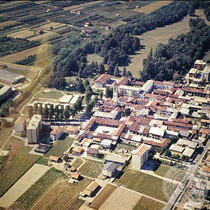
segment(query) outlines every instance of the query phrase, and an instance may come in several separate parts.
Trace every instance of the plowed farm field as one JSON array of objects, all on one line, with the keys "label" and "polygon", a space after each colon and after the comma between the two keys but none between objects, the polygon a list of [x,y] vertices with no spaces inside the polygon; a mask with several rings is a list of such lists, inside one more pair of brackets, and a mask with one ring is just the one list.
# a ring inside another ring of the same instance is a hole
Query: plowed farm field
[{"label": "plowed farm field", "polygon": [[90,206],[92,208],[96,210],[98,210],[105,202],[112,194],[116,189],[118,187],[108,184],[98,195],[93,201]]},{"label": "plowed farm field", "polygon": [[82,191],[90,184],[91,180],[86,178],[82,179],[84,180],[78,182],[77,184],[73,183],[73,184],[67,182],[67,180],[64,180],[55,184],[50,190],[43,194],[43,196],[29,209],[32,210],[36,210],[40,209],[49,210],[76,210],[80,208],[80,206],[85,202],[83,201],[78,199],[80,191],[81,192]]}]

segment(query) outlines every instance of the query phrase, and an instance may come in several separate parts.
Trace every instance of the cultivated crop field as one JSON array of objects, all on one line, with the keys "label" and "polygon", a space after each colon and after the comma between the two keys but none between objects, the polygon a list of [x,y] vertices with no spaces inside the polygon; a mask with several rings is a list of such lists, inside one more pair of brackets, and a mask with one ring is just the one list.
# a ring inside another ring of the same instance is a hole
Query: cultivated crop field
[{"label": "cultivated crop field", "polygon": [[52,31],[47,31],[49,32],[44,32],[43,34],[37,35],[27,39],[30,41],[32,41],[41,40],[43,42],[47,42],[48,41],[52,38],[59,37],[60,35]]},{"label": "cultivated crop field", "polygon": [[53,168],[51,168],[34,184],[11,206],[11,209],[16,210],[20,209],[24,210],[29,209],[29,208],[45,191],[50,190],[50,186],[52,186],[55,182],[57,180],[59,181],[64,179],[58,179],[62,176],[62,172],[60,171],[58,171]]},{"label": "cultivated crop field", "polygon": [[162,184],[163,180],[152,176],[147,174],[142,173],[137,171],[133,171],[128,169],[122,176],[117,183],[125,187],[136,191],[150,196],[158,199],[163,201],[167,201],[164,195],[162,188]]},{"label": "cultivated crop field", "polygon": [[79,173],[92,178],[96,178],[101,172],[103,165],[103,163],[102,162],[98,162],[89,160],[86,160],[85,162],[79,170]]},{"label": "cultivated crop field", "polygon": [[83,162],[84,161],[78,158],[73,162],[72,166],[75,166],[73,167],[78,168]]},{"label": "cultivated crop field", "polygon": [[173,1],[155,1],[157,2],[153,2],[145,6],[138,8],[133,9],[133,11],[142,12],[147,14],[156,10],[165,5],[167,5],[171,3]]},{"label": "cultivated crop field", "polygon": [[[7,168],[4,173],[0,178],[0,187],[1,185],[0,192],[0,196],[2,196],[17,180],[33,165],[39,158],[39,156],[35,155],[21,153],[17,155],[16,155],[11,163]],[[18,171],[17,169],[18,166]]]},{"label": "cultivated crop field", "polygon": [[112,194],[117,188],[118,187],[108,184],[107,184],[103,190],[98,194],[91,204],[90,207],[96,210],[100,209],[100,208],[105,202]]},{"label": "cultivated crop field", "polygon": [[6,22],[1,22],[0,25],[0,27],[2,27],[10,25],[15,23],[15,21],[4,21]]},{"label": "cultivated crop field", "polygon": [[144,197],[143,195],[140,200],[138,202],[133,209],[134,210],[163,210],[165,205],[163,204],[148,198]]},{"label": "cultivated crop field", "polygon": [[[85,201],[80,201],[78,198],[80,192],[82,191],[90,184],[91,180],[86,178],[85,178],[81,181],[80,181],[76,184],[71,184],[66,181],[68,180],[63,180],[59,182],[57,182],[54,186],[41,196],[41,198],[36,202],[34,204],[30,209],[32,210],[36,210],[40,209],[49,210],[77,210],[84,202]],[[80,202],[78,204],[77,200],[78,201]]]},{"label": "cultivated crop field", "polygon": [[40,164],[35,164],[16,182],[0,199],[0,206],[8,208],[6,207],[9,207],[11,205],[26,191],[49,169],[47,166],[39,165]]},{"label": "cultivated crop field", "polygon": [[[129,191],[131,190],[124,189],[120,187],[118,187],[105,202],[100,208],[100,210],[114,209],[119,210],[121,209],[132,210],[135,205],[139,200],[141,197],[141,195],[135,192]],[[120,201],[121,202],[116,202],[116,201]]]},{"label": "cultivated crop field", "polygon": [[42,45],[35,47],[19,52],[9,55],[7,55],[1,58],[0,59],[1,62],[5,62],[12,63],[19,60],[23,59],[31,55],[36,55],[43,52],[46,52],[49,47],[48,45]]},{"label": "cultivated crop field", "polygon": [[71,137],[67,137],[64,139],[56,140],[56,141],[51,149],[44,155],[45,157],[54,156],[61,157],[63,153],[64,152],[71,146],[74,140],[75,139],[69,138]]},{"label": "cultivated crop field", "polygon": [[26,39],[35,35],[34,31],[31,31],[27,29],[23,30],[13,33],[6,35],[14,38],[17,38]]}]

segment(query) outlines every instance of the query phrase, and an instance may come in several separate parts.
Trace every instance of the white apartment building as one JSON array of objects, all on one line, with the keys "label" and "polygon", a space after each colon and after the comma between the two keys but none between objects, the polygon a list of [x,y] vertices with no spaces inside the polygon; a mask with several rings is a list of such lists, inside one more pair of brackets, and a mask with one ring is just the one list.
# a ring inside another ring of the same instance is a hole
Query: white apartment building
[{"label": "white apartment building", "polygon": [[26,118],[24,117],[18,117],[14,124],[15,132],[17,133],[21,133],[26,130]]},{"label": "white apartment building", "polygon": [[40,115],[33,115],[27,128],[27,134],[28,142],[29,144],[38,143],[39,138],[40,136],[40,132],[42,128],[42,116]]},{"label": "white apartment building", "polygon": [[141,144],[132,154],[132,168],[138,170],[140,170],[143,165],[148,159],[148,154],[151,147],[151,146],[145,144]]}]

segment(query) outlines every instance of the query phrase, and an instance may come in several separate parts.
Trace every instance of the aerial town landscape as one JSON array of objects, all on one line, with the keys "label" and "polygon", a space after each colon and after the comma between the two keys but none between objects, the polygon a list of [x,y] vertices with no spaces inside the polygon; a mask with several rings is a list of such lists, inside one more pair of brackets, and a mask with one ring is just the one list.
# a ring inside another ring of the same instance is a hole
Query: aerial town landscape
[{"label": "aerial town landscape", "polygon": [[139,210],[210,210],[210,37],[210,1],[95,1],[91,0],[81,1],[31,1],[0,1],[0,210]]}]

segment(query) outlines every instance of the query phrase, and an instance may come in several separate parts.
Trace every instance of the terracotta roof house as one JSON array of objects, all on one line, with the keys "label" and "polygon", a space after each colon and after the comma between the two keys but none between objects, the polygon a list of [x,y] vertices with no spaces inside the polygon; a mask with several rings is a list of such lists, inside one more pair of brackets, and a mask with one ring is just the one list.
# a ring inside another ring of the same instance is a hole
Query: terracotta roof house
[{"label": "terracotta roof house", "polygon": [[110,81],[111,77],[109,74],[103,74],[96,80],[95,81],[95,85],[98,87],[103,87]]}]

